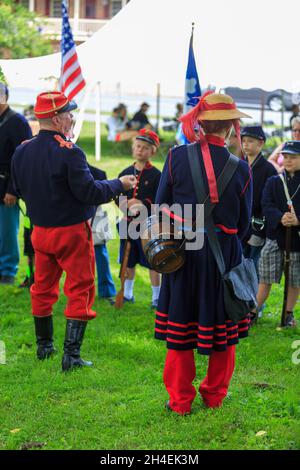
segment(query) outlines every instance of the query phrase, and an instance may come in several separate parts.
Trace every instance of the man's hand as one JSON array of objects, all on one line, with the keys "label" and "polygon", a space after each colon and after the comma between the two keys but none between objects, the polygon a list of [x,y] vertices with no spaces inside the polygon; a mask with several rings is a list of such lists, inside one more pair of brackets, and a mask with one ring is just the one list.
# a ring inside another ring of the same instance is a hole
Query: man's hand
[{"label": "man's hand", "polygon": [[133,175],[126,175],[119,178],[123,185],[124,191],[127,191],[134,188],[137,182],[137,180],[135,176]]},{"label": "man's hand", "polygon": [[8,207],[12,207],[16,204],[17,200],[17,197],[9,193],[6,193],[3,199],[4,204]]}]

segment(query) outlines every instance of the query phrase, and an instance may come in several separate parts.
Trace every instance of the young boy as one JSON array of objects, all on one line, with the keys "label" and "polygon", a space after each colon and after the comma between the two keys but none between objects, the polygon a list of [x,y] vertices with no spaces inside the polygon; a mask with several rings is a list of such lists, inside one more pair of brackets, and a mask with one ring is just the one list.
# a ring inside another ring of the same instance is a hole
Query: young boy
[{"label": "young boy", "polygon": [[241,132],[242,148],[245,155],[247,156],[248,162],[252,170],[253,188],[253,200],[251,221],[251,225],[246,240],[244,251],[244,256],[254,260],[257,272],[258,272],[258,262],[260,254],[266,238],[265,224],[265,219],[262,212],[261,200],[264,187],[268,178],[277,174],[274,166],[265,159],[262,154],[262,150],[266,140],[265,134],[261,126],[252,126],[250,127],[244,127]]},{"label": "young boy", "polygon": [[265,245],[262,251],[259,263],[259,269],[260,281],[258,295],[258,308],[263,304],[268,297],[273,283],[280,283],[283,271],[286,231],[286,227],[291,227],[291,243],[289,285],[287,304],[286,326],[296,326],[293,310],[296,304],[300,290],[300,141],[290,141],[285,143],[282,149],[284,170],[283,177],[288,190],[286,191],[280,175],[271,177],[267,182],[263,193],[262,204],[263,212],[266,217],[268,225],[268,237]]},{"label": "young boy", "polygon": [[[134,174],[137,179],[137,184],[135,188],[123,194],[128,197],[128,211],[123,209],[125,219],[128,222],[138,215],[138,207],[141,203],[148,209],[148,215],[150,215],[151,206],[154,202],[160,179],[161,172],[150,163],[150,158],[155,154],[159,144],[159,139],[156,133],[148,129],[141,129],[135,139],[132,147],[133,157],[136,160],[134,164],[122,171],[119,176]],[[138,264],[149,269],[150,278],[152,287],[152,308],[157,308],[160,288],[160,278],[159,274],[151,269],[144,255],[140,239],[135,240],[131,240],[131,248],[128,263],[127,277],[124,287],[124,301],[134,302],[133,292],[135,273],[135,266]],[[120,260],[122,260],[124,253],[125,240],[121,238],[120,245]],[[122,211],[122,204],[120,208]]]}]

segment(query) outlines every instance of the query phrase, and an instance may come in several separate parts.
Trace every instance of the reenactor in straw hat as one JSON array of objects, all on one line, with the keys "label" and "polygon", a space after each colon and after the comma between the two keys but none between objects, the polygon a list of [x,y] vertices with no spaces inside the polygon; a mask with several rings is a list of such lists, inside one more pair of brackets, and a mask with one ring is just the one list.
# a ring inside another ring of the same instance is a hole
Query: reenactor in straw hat
[{"label": "reenactor in straw hat", "polygon": [[[197,393],[192,383],[196,374],[194,358],[194,348],[202,355],[210,356],[207,374],[200,386],[199,390],[206,407],[220,407],[226,395],[235,366],[235,347],[239,340],[247,336],[249,323],[247,315],[237,323],[229,319],[224,307],[224,295],[220,272],[209,244],[207,236],[204,232],[204,248],[191,251],[186,250],[186,259],[184,265],[174,273],[163,275],[161,290],[156,315],[155,337],[167,343],[167,353],[164,371],[164,382],[169,395],[167,409],[182,415],[190,413],[192,403]],[[184,133],[190,142],[200,142],[196,149],[203,175],[205,192],[215,206],[213,213],[214,228],[220,244],[227,272],[242,261],[242,247],[241,240],[247,232],[251,215],[252,191],[251,173],[247,162],[233,158],[238,167],[223,194],[219,199],[217,180],[231,155],[225,147],[225,142],[234,126],[239,137],[239,118],[248,117],[237,109],[231,96],[208,92],[200,100],[193,110],[181,118]],[[156,204],[179,204],[183,210],[185,204],[192,204],[195,218],[198,203],[188,157],[188,144],[170,150],[163,170],[156,198]]]},{"label": "reenactor in straw hat", "polygon": [[34,110],[40,125],[40,132],[36,137],[17,148],[12,160],[12,175],[16,192],[25,201],[29,216],[34,226],[32,237],[36,266],[35,281],[31,288],[32,311],[34,318],[37,343],[37,359],[46,359],[54,353],[52,316],[54,303],[59,299],[59,282],[63,271],[67,272],[64,291],[68,299],[65,314],[67,320],[62,365],[64,371],[91,364],[81,359],[80,350],[87,322],[96,317],[96,312],[92,310],[95,293],[94,278],[94,268],[95,264],[91,228],[89,222],[93,215],[95,205],[106,203],[135,185],[136,179],[132,174],[110,181],[98,181],[93,178],[84,153],[79,147],[66,140],[72,126],[72,112],[77,106],[61,92],[54,91],[38,94]]}]

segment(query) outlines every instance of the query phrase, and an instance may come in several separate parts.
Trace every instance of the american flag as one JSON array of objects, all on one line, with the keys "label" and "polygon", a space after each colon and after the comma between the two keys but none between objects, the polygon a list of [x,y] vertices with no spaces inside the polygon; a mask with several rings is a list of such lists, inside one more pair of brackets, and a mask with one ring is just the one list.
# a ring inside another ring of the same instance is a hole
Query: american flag
[{"label": "american flag", "polygon": [[62,37],[61,42],[62,62],[60,82],[60,88],[70,100],[83,89],[86,84],[84,80],[76,51],[76,47],[74,42],[71,28],[69,22],[67,5],[66,0],[62,0]]}]

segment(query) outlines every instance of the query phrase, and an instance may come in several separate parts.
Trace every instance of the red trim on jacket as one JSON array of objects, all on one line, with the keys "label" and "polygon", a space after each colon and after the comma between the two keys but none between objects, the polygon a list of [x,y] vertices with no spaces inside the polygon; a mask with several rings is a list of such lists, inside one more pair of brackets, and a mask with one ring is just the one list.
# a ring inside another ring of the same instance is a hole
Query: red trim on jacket
[{"label": "red trim on jacket", "polygon": [[[143,173],[145,171],[152,168],[154,166],[148,161],[147,161],[143,169],[137,171],[140,171],[139,175],[137,177],[137,183],[134,189],[133,196],[133,198],[135,198],[137,193],[140,180]],[[135,167],[137,162],[136,162],[132,165]]]},{"label": "red trim on jacket", "polygon": [[249,177],[244,188],[243,189],[240,195],[240,197],[244,194],[252,178],[252,173],[251,166],[249,166]]},{"label": "red trim on jacket", "polygon": [[165,214],[169,216],[170,218],[179,222],[185,222],[188,220],[183,218],[182,218],[179,216],[178,216],[165,207],[163,207],[162,210]]},{"label": "red trim on jacket", "polygon": [[229,234],[235,234],[239,231],[237,229],[233,228],[229,228],[221,224],[216,224],[216,227],[220,228],[224,233]]},{"label": "red trim on jacket", "polygon": [[167,334],[177,335],[182,336],[187,336],[191,334],[197,334],[197,330],[191,330],[187,332],[180,332],[173,330],[167,329]]},{"label": "red trim on jacket", "polygon": [[164,317],[168,317],[168,314],[165,314],[158,311],[156,311],[156,315],[159,315]]}]

